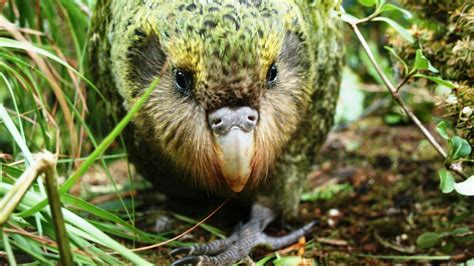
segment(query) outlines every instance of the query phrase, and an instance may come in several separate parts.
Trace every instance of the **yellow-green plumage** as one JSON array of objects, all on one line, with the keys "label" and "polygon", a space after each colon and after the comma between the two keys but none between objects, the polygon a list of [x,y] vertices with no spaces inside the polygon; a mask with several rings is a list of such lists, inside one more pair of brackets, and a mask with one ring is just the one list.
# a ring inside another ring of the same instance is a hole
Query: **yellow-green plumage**
[{"label": "yellow-green plumage", "polygon": [[[106,0],[98,2],[92,22],[90,52],[91,72],[99,87],[105,91],[115,105],[123,105],[126,110],[160,72],[164,62],[168,59],[169,67],[157,89],[135,120],[130,133],[131,152],[143,169],[145,175],[159,184],[160,174],[166,172],[166,184],[184,176],[190,185],[216,193],[229,192],[213,173],[212,142],[209,136],[205,115],[209,111],[225,105],[250,104],[261,111],[257,141],[261,145],[259,155],[261,168],[255,170],[248,186],[251,195],[260,183],[269,184],[278,195],[287,194],[293,199],[287,199],[282,209],[288,213],[294,213],[305,176],[318,148],[332,124],[333,113],[338,91],[342,53],[338,18],[333,13],[334,1],[259,1],[255,4],[236,1],[121,1]],[[171,74],[173,68],[183,68],[193,72],[195,83],[190,95],[184,96],[175,91]],[[265,83],[268,68],[275,61],[279,67],[279,84],[269,90]],[[146,171],[159,174],[147,176]],[[176,180],[181,186],[182,180]]]},{"label": "yellow-green plumage", "polygon": [[[258,200],[287,216],[295,215],[305,178],[314,162],[315,155],[331,126],[338,93],[342,61],[340,22],[333,10],[337,1],[330,0],[310,1],[177,1],[139,0],[123,1],[104,0],[98,2],[91,26],[90,60],[91,72],[97,84],[119,108],[119,114],[128,109],[167,64],[159,85],[128,129],[127,136],[131,156],[141,173],[155,184],[157,188],[173,196],[226,196],[233,193],[223,181],[219,168],[216,164],[216,145],[206,119],[209,113],[223,107],[248,106],[259,111],[259,119],[254,132],[255,150],[252,162],[252,172],[243,192],[238,193],[237,199],[248,202]],[[191,90],[177,90],[174,73],[178,68],[192,77]],[[278,80],[268,83],[269,70],[274,63],[278,71]]]}]

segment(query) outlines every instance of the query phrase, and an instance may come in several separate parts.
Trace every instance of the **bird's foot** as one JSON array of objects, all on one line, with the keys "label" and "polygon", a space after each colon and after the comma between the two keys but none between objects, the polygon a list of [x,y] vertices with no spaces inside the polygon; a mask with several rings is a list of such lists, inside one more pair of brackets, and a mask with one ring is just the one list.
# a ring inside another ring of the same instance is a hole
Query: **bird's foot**
[{"label": "bird's foot", "polygon": [[171,265],[227,265],[238,261],[246,257],[255,246],[266,246],[273,250],[279,249],[294,243],[301,237],[309,233],[315,223],[310,223],[299,229],[283,237],[270,237],[263,233],[264,229],[274,218],[274,214],[271,209],[255,203],[252,209],[250,221],[246,224],[242,226],[228,238],[214,241],[208,244],[199,245],[195,245],[188,247],[177,248],[169,254],[175,258],[180,258]]}]

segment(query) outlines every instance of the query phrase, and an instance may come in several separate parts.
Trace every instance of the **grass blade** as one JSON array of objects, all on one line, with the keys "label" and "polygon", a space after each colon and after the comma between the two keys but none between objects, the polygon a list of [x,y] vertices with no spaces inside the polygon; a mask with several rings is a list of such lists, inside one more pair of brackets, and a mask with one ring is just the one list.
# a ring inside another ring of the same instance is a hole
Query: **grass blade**
[{"label": "grass blade", "polygon": [[[61,187],[59,192],[62,194],[66,193],[77,181],[80,177],[84,175],[89,168],[99,156],[103,154],[108,147],[123,130],[133,117],[137,113],[148,98],[157,85],[160,79],[155,79],[157,80],[153,81],[141,97],[134,105],[127,114],[112,131],[99,145],[83,164],[73,173]],[[44,200],[32,208],[25,212],[21,213],[22,216],[28,216],[44,208],[47,204],[46,200]]]},{"label": "grass blade", "polygon": [[0,229],[1,233],[2,233],[2,237],[5,250],[5,251],[7,255],[9,265],[13,266],[17,266],[14,254],[11,248],[10,241],[8,236],[3,229]]}]

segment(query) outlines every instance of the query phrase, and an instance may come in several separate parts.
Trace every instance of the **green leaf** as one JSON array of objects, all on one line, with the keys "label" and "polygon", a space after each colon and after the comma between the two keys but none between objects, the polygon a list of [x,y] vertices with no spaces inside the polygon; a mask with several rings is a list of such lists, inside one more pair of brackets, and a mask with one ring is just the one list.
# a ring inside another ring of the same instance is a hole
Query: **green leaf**
[{"label": "green leaf", "polygon": [[286,256],[284,257],[280,257],[273,261],[273,265],[277,266],[296,265],[312,265],[310,264],[312,260],[313,259],[307,259],[303,257],[299,256]]},{"label": "green leaf", "polygon": [[453,191],[454,189],[454,182],[455,184],[454,178],[450,172],[445,169],[441,169],[440,171],[439,169],[440,184],[440,188],[443,193],[449,193]]},{"label": "green leaf", "polygon": [[404,60],[397,54],[393,48],[388,46],[384,46],[384,49],[388,50],[397,60],[401,62],[404,68],[405,72],[405,74],[408,74],[409,69],[408,66]]},{"label": "green leaf", "polygon": [[402,116],[399,114],[388,114],[384,116],[384,122],[389,125],[395,125],[401,123],[403,120],[403,116]]},{"label": "green leaf", "polygon": [[428,233],[424,233],[417,238],[416,243],[418,247],[423,248],[429,248],[439,243],[439,242],[443,237],[442,235],[434,232],[426,232]]},{"label": "green leaf", "polygon": [[454,184],[454,188],[456,191],[458,193],[465,196],[474,196],[474,175],[462,182]]},{"label": "green leaf", "polygon": [[417,49],[416,51],[415,64],[415,68],[418,69],[428,69],[428,66],[430,61],[424,56],[422,51],[420,50],[422,49]]},{"label": "green leaf", "polygon": [[445,121],[441,121],[437,126],[436,129],[438,133],[443,139],[448,140],[449,138],[448,134],[447,133],[447,125]]},{"label": "green leaf", "polygon": [[474,266],[474,258],[473,258],[471,259],[470,259],[467,261],[465,263],[466,266]]},{"label": "green leaf", "polygon": [[261,259],[255,263],[255,266],[262,266],[267,265],[267,264],[271,259],[275,258],[275,254],[273,253],[270,254]]},{"label": "green leaf", "polygon": [[377,17],[372,20],[374,21],[381,21],[385,22],[395,29],[399,34],[409,42],[413,44],[415,40],[414,39],[410,32],[408,32],[408,30],[404,28],[396,22],[386,17]]},{"label": "green leaf", "polygon": [[381,8],[381,12],[388,11],[398,11],[402,13],[407,19],[410,19],[414,16],[409,11],[398,6],[391,4],[386,4]]},{"label": "green leaf", "polygon": [[434,73],[438,73],[439,72],[435,67],[431,65],[430,61],[424,56],[421,49],[417,49],[416,52],[415,60],[414,65],[414,70],[428,70]]},{"label": "green leaf", "polygon": [[313,191],[301,194],[301,200],[304,201],[308,201],[312,202],[320,200],[329,200],[337,195],[339,195],[343,193],[344,192],[350,191],[354,188],[348,183],[345,183],[341,184],[333,184],[326,186],[320,187],[316,187]]},{"label": "green leaf", "polygon": [[451,161],[455,161],[471,154],[472,148],[468,141],[458,136],[455,136],[448,140],[448,145],[450,149],[450,152],[448,158]]},{"label": "green leaf", "polygon": [[450,232],[450,235],[454,235],[454,236],[467,233],[471,231],[470,230],[468,227],[463,227],[455,229]]},{"label": "green leaf", "polygon": [[371,7],[376,5],[378,1],[376,0],[359,0],[358,2],[362,5],[367,7]]},{"label": "green leaf", "polygon": [[419,73],[418,73],[413,76],[416,77],[425,78],[430,80],[440,85],[445,86],[451,89],[455,88],[455,85],[449,81],[443,79],[439,77],[435,77],[426,75]]},{"label": "green leaf", "polygon": [[428,68],[429,66],[429,61],[422,53],[421,49],[417,49],[416,52],[416,56],[414,64],[414,68],[417,69],[424,70]]}]

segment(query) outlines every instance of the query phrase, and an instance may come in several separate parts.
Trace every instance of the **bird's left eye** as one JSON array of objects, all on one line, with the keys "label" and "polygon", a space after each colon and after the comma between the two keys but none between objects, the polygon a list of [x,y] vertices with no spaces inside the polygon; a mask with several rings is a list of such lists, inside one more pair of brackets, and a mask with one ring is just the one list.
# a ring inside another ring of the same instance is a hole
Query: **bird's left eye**
[{"label": "bird's left eye", "polygon": [[277,67],[275,63],[273,63],[269,69],[268,71],[267,78],[267,83],[270,85],[272,85],[276,82],[278,74]]},{"label": "bird's left eye", "polygon": [[186,71],[182,70],[175,70],[174,73],[175,83],[175,87],[178,92],[184,95],[189,95],[190,92],[192,88],[193,80],[192,74]]}]

